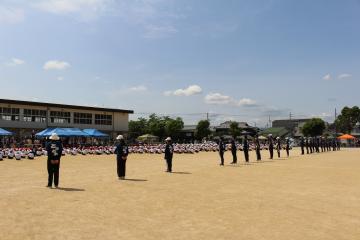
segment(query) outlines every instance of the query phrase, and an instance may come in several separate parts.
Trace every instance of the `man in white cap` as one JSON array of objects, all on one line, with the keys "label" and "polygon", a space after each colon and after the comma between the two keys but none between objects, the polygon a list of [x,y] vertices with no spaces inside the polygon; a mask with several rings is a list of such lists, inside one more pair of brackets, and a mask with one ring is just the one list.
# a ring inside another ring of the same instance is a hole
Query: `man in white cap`
[{"label": "man in white cap", "polygon": [[166,141],[165,154],[165,159],[167,163],[167,172],[171,173],[172,171],[172,163],[174,148],[172,144],[172,141],[170,137],[169,137],[164,141]]},{"label": "man in white cap", "polygon": [[117,145],[115,151],[116,156],[117,154],[117,172],[119,180],[123,180],[125,179],[126,171],[126,162],[129,152],[128,147],[125,142],[124,138],[122,135],[118,135],[116,139],[116,140],[120,142]]},{"label": "man in white cap", "polygon": [[54,133],[49,137],[50,141],[47,145],[46,147],[48,158],[47,164],[48,174],[48,183],[47,187],[51,188],[54,181],[54,183],[55,187],[58,188],[59,180],[59,175],[60,161],[62,154],[63,147],[62,146],[59,136],[55,133]]},{"label": "man in white cap", "polygon": [[274,147],[273,138],[272,134],[270,134],[268,135],[269,147],[270,159],[273,159],[273,151]]}]

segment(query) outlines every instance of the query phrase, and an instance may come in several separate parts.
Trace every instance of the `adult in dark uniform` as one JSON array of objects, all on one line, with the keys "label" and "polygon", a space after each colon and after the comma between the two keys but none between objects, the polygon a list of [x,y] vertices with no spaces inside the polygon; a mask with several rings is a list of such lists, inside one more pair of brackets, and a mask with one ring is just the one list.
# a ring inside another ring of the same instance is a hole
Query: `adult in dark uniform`
[{"label": "adult in dark uniform", "polygon": [[249,145],[247,137],[247,135],[245,135],[243,143],[243,150],[246,163],[250,162],[249,161]]},{"label": "adult in dark uniform", "polygon": [[268,135],[269,147],[270,159],[273,159],[273,154],[274,146],[272,134],[270,134]]},{"label": "adult in dark uniform", "polygon": [[46,149],[48,157],[47,163],[48,177],[48,182],[47,187],[51,188],[54,182],[54,184],[55,188],[58,188],[59,182],[59,177],[60,161],[62,154],[63,147],[59,137],[56,133],[53,133],[50,137],[50,142],[47,144]]},{"label": "adult in dark uniform", "polygon": [[337,149],[336,143],[336,139],[334,138],[332,141],[333,152],[334,151],[338,150]]},{"label": "adult in dark uniform", "polygon": [[117,173],[119,180],[123,180],[125,179],[126,171],[126,163],[129,151],[123,136],[122,135],[118,135],[116,139],[118,142],[118,144],[116,146],[115,153],[117,156]]},{"label": "adult in dark uniform", "polygon": [[281,142],[280,137],[277,137],[276,140],[276,148],[278,156],[278,158],[280,158],[281,146]]},{"label": "adult in dark uniform", "polygon": [[257,159],[257,161],[260,161],[261,159],[261,154],[260,150],[261,152],[260,142],[258,137],[256,134],[255,141],[255,147]]},{"label": "adult in dark uniform", "polygon": [[231,142],[231,150],[233,158],[233,162],[232,160],[231,164],[237,164],[237,147],[234,139],[232,139]]},{"label": "adult in dark uniform", "polygon": [[320,137],[316,137],[315,140],[315,144],[316,152],[319,153],[320,153]]},{"label": "adult in dark uniform", "polygon": [[305,141],[306,153],[309,154],[309,146],[310,148],[309,138],[305,138]]},{"label": "adult in dark uniform", "polygon": [[166,140],[165,155],[164,159],[165,158],[167,165],[167,172],[171,173],[172,171],[172,163],[174,148],[172,144],[172,141],[170,137],[166,138]]},{"label": "adult in dark uniform", "polygon": [[313,152],[313,138],[311,137],[309,137],[309,142],[310,154],[314,153]]},{"label": "adult in dark uniform", "polygon": [[219,143],[219,149],[220,159],[221,161],[220,166],[224,166],[224,155],[225,149],[226,147],[222,137],[221,136]]},{"label": "adult in dark uniform", "polygon": [[304,150],[305,142],[304,137],[301,137],[300,143],[301,151],[301,155],[304,155]]},{"label": "adult in dark uniform", "polygon": [[286,140],[286,145],[285,150],[286,148],[287,157],[289,157],[290,143],[290,139],[288,137],[284,140]]}]

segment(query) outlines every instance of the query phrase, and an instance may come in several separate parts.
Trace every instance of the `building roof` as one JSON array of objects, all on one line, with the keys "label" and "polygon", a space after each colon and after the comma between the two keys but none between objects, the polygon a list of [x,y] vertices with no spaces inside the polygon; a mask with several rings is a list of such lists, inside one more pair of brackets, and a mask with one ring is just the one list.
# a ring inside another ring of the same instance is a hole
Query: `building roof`
[{"label": "building roof", "polygon": [[127,110],[111,108],[92,107],[88,106],[79,106],[75,105],[59,104],[52,103],[36,102],[30,101],[14,100],[4,99],[0,99],[0,103],[7,104],[27,105],[30,106],[50,107],[60,108],[69,109],[76,109],[92,111],[112,112],[124,113],[128,113],[131,114],[135,112],[132,110]]},{"label": "building roof", "polygon": [[286,128],[282,127],[272,127],[274,128],[269,128],[264,130],[259,133],[260,135],[264,135],[265,136],[269,134],[271,134],[275,137],[280,136],[278,137],[283,137],[289,134],[290,133]]}]

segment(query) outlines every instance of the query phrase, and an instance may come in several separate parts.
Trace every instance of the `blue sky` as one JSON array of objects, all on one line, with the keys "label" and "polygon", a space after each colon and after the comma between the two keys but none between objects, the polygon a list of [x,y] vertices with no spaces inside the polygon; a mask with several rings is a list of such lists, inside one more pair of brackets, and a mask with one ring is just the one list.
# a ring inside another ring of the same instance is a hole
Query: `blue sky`
[{"label": "blue sky", "polygon": [[288,0],[142,0],[0,0],[0,70],[1,98],[20,99],[95,106],[115,107],[135,110],[135,118],[147,113],[176,114],[184,118],[186,124],[191,124],[205,117],[204,113],[209,112],[213,124],[228,120],[241,120],[264,127],[270,115],[272,119],[288,118],[290,112],[296,117],[306,117],[319,116],[328,121],[333,121],[334,109],[340,110],[345,105],[359,105],[360,71],[360,0],[304,0],[300,1]]}]

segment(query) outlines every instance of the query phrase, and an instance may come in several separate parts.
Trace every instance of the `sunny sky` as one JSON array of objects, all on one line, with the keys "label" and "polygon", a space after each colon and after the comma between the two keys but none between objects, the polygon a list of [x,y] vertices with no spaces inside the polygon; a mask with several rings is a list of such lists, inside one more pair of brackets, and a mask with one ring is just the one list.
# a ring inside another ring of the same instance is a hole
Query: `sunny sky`
[{"label": "sunny sky", "polygon": [[273,119],[288,118],[291,111],[294,118],[320,116],[329,121],[333,121],[335,107],[339,110],[346,105],[359,105],[360,81],[360,0],[111,0],[0,0],[0,98],[28,100],[81,105],[113,107],[134,110],[133,119],[148,113],[171,114],[183,117],[186,124],[191,124],[205,117],[204,113],[209,112],[213,124],[228,120],[246,121],[252,125],[265,126],[269,117]]}]

